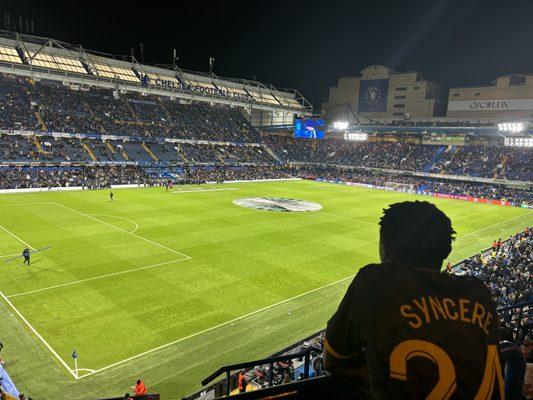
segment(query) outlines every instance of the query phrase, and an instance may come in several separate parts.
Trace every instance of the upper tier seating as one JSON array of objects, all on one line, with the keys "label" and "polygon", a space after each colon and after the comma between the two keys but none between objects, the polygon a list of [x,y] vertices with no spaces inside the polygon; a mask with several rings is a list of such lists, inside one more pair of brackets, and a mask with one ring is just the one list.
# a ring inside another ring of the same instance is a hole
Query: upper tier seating
[{"label": "upper tier seating", "polygon": [[131,93],[124,94],[102,89],[82,89],[73,90],[56,82],[46,81],[35,82],[22,78],[0,73],[0,129],[15,130],[42,130],[55,132],[112,134],[134,136],[159,136],[213,141],[236,142],[258,142],[260,137],[257,131],[251,127],[239,108],[201,103],[182,104],[178,101]]}]

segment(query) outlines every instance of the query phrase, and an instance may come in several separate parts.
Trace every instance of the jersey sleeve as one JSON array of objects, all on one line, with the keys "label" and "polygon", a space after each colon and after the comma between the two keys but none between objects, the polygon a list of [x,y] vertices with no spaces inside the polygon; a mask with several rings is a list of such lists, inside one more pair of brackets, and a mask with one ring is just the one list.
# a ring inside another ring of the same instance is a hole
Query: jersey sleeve
[{"label": "jersey sleeve", "polygon": [[360,270],[350,285],[337,310],[327,324],[325,342],[324,344],[329,353],[338,359],[351,359],[362,355],[362,337],[365,326],[365,293],[368,293],[366,288],[368,279],[364,270]]}]

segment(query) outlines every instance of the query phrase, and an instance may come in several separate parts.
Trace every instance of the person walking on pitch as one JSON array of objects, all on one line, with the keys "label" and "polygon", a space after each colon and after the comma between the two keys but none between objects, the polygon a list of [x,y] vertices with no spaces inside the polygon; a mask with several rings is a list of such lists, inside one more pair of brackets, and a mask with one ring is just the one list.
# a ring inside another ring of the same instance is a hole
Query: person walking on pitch
[{"label": "person walking on pitch", "polygon": [[24,258],[23,264],[26,264],[26,262],[29,267],[30,265],[30,252],[29,248],[25,248],[22,253],[22,255]]},{"label": "person walking on pitch", "polygon": [[113,201],[113,199],[114,195],[112,191],[111,191],[109,195],[110,196],[110,200]]},{"label": "person walking on pitch", "polygon": [[29,267],[31,262],[30,259],[31,255],[37,253],[48,250],[53,246],[49,245],[47,246],[36,249],[32,248],[24,248],[23,252],[20,254],[10,258],[3,260],[5,261],[2,262],[7,263],[20,258],[24,258],[23,263],[23,264],[27,264]]}]

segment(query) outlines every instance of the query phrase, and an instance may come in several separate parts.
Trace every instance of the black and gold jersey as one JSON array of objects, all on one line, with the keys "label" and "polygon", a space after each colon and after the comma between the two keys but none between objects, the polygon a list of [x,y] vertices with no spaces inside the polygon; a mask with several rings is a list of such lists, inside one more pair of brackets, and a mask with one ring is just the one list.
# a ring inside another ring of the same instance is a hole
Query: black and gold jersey
[{"label": "black and gold jersey", "polygon": [[495,305],[487,288],[479,281],[473,278],[459,277],[426,269],[385,263],[366,266],[361,269],[351,284],[337,311],[327,324],[325,346],[331,354],[351,367],[357,367],[361,360],[366,363],[368,371],[367,385],[368,397],[374,399],[402,398],[415,399],[503,399],[503,383],[498,350],[498,326]]}]

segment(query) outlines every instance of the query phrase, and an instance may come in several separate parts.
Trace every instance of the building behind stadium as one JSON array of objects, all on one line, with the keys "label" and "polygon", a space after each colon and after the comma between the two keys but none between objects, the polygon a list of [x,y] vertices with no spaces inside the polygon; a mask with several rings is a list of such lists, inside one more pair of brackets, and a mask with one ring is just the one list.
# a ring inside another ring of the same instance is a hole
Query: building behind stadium
[{"label": "building behind stadium", "polygon": [[365,67],[358,76],[339,78],[337,86],[329,88],[329,99],[321,106],[328,120],[352,120],[356,114],[362,114],[370,119],[391,120],[420,119],[430,119],[436,116],[443,116],[445,112],[445,103],[440,85],[425,79],[421,73],[416,71],[402,72],[396,72],[389,68],[379,65]]},{"label": "building behind stadium", "polygon": [[336,86],[330,87],[328,99],[322,105],[322,111],[329,121],[342,120],[348,121],[373,120],[388,121],[445,120],[481,122],[520,120],[525,121],[533,114],[533,74],[514,74],[498,77],[490,85],[467,87],[452,87],[447,95],[442,90],[439,84],[425,79],[421,73],[416,71],[398,72],[381,65],[372,65],[365,68],[356,76],[339,78]]},{"label": "building behind stadium", "polygon": [[447,115],[449,118],[474,120],[501,120],[514,119],[527,120],[533,112],[533,75],[515,74],[498,77],[490,85],[484,86],[458,88],[451,88],[449,92]]}]

